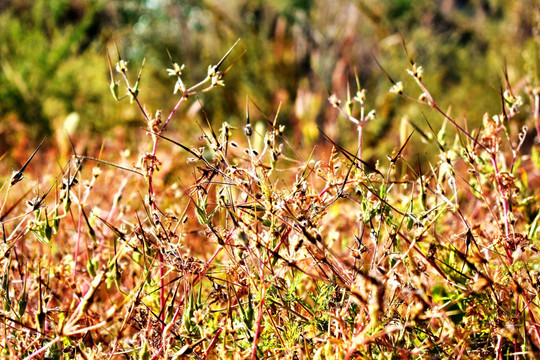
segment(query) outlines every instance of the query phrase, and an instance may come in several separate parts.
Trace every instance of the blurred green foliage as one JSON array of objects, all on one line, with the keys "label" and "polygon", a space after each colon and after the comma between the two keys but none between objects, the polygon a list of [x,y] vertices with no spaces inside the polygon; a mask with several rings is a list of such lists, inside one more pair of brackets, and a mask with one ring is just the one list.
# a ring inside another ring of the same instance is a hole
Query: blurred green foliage
[{"label": "blurred green foliage", "polygon": [[94,79],[95,69],[103,68],[99,60],[92,56],[92,47],[98,43],[101,28],[99,16],[102,6],[97,2],[92,2],[72,4],[68,1],[50,1],[39,0],[34,2],[14,2],[1,12],[0,19],[0,59],[0,114],[11,121],[17,120],[29,125],[38,132],[50,132],[55,118],[64,116],[73,111],[79,111],[86,116],[90,115],[93,102],[100,98],[102,89],[87,81]]},{"label": "blurred green foliage", "polygon": [[[347,83],[352,81],[356,68],[363,87],[367,89],[367,107],[378,111],[376,121],[367,125],[365,133],[365,153],[367,157],[388,153],[401,140],[397,137],[403,116],[420,124],[424,117],[438,124],[443,120],[436,114],[388,94],[390,83],[374,61],[374,56],[394,80],[404,80],[405,91],[413,87],[404,70],[409,64],[399,36],[405,39],[415,61],[425,69],[426,82],[443,109],[453,104],[452,112],[456,118],[478,123],[486,109],[493,113],[500,111],[499,85],[503,84],[503,69],[506,63],[511,82],[522,87],[528,82],[538,82],[538,55],[540,4],[534,0],[515,2],[499,0],[417,0],[383,1],[369,0],[347,1],[298,0],[288,1],[231,0],[225,3],[215,0],[158,1],[152,0],[112,1],[60,0],[50,1],[39,0],[4,3],[0,16],[0,101],[1,133],[9,132],[7,122],[25,124],[36,135],[58,129],[68,114],[75,112],[80,115],[80,127],[85,130],[104,133],[116,126],[142,125],[137,109],[113,101],[107,88],[108,76],[106,52],[116,61],[115,44],[135,75],[144,57],[146,62],[141,85],[141,100],[153,111],[161,108],[167,113],[178,99],[172,93],[175,81],[165,71],[172,61],[187,65],[184,74],[186,85],[204,78],[208,65],[215,63],[238,37],[243,40],[230,59],[238,60],[225,78],[226,88],[203,95],[201,99],[212,122],[227,121],[239,127],[242,123],[247,95],[269,117],[273,117],[281,103],[280,122],[287,124],[291,135],[297,143],[312,146],[319,138],[317,126],[341,143],[354,144],[355,132],[352,124],[339,117],[326,100],[330,92],[345,99]],[[188,119],[171,124],[187,131],[199,131],[196,123]],[[186,117],[187,105],[180,116]]]}]

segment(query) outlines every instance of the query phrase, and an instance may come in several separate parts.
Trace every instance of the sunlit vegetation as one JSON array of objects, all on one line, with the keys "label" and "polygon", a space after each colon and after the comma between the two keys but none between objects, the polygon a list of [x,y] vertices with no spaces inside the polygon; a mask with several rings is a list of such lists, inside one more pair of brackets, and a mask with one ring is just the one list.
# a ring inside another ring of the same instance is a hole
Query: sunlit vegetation
[{"label": "sunlit vegetation", "polygon": [[269,4],[248,0],[235,0],[227,10],[214,1],[33,2],[5,5],[0,14],[0,141],[2,180],[0,191],[0,352],[5,359],[402,359],[536,358],[540,355],[539,292],[540,80],[538,76],[539,6],[536,2],[458,1],[358,1],[277,1]]}]

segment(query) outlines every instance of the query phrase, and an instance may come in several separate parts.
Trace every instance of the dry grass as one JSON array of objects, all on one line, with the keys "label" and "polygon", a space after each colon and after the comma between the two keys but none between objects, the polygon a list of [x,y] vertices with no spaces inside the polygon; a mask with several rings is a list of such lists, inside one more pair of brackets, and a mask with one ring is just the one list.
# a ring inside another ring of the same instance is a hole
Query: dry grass
[{"label": "dry grass", "polygon": [[[184,139],[182,133],[164,132],[178,110],[198,94],[220,86],[231,62],[230,51],[214,66],[209,67],[207,77],[193,87],[182,83],[182,67],[175,64],[169,73],[178,79],[175,91],[179,103],[169,112],[151,112],[138,98],[140,76],[133,79],[123,58],[111,70],[111,89],[118,100],[123,87],[148,126],[140,144],[148,147],[138,156],[123,152],[119,143],[89,149],[86,156],[76,151],[60,170],[47,159],[56,157],[54,149],[39,149],[34,160],[5,180],[2,188],[1,299],[1,348],[3,358],[72,359],[228,359],[493,358],[534,358],[540,351],[538,280],[540,268],[538,243],[540,158],[536,144],[529,153],[523,153],[527,129],[514,130],[513,116],[521,110],[538,140],[539,88],[530,87],[528,105],[507,83],[501,90],[501,114],[485,116],[482,129],[471,129],[440,108],[422,79],[422,68],[412,60],[409,72],[423,94],[417,99],[389,76],[393,93],[426,106],[426,113],[446,119],[442,129],[433,129],[429,122],[413,124],[415,129],[388,157],[373,165],[362,161],[362,129],[378,118],[364,106],[365,92],[356,82],[357,94],[341,100],[332,95],[329,102],[358,127],[358,151],[348,151],[326,138],[330,156],[297,148],[288,141],[278,116],[251,120],[247,101],[245,126],[238,130],[226,124],[214,129],[209,122],[202,125],[200,139]],[[420,138],[440,151],[438,163],[418,163],[407,145],[412,135]],[[22,177],[40,179],[38,186]]]}]

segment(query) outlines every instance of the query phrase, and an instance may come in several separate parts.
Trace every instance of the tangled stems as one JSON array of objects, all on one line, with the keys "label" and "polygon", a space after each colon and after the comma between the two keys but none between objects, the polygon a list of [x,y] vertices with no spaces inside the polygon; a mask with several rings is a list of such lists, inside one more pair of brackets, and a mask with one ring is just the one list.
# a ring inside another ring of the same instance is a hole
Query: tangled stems
[{"label": "tangled stems", "polygon": [[[174,93],[181,91],[181,96],[163,124],[162,125],[161,110],[157,111],[154,118],[138,98],[139,87],[142,71],[145,61],[141,65],[135,86],[131,86],[129,79],[127,75],[128,70],[126,61],[122,59],[118,52],[119,60],[116,66],[117,72],[121,74],[125,84],[129,98],[136,103],[144,118],[148,126],[148,133],[152,138],[152,152],[141,155],[137,166],[143,169],[147,180],[148,188],[148,195],[145,202],[150,206],[154,226],[159,227],[161,223],[159,212],[156,202],[156,193],[153,182],[154,173],[159,170],[158,166],[161,164],[157,156],[158,145],[160,138],[165,131],[172,119],[186,99],[200,92],[206,92],[218,86],[224,86],[223,77],[228,70],[221,72],[220,67],[240,40],[238,39],[235,43],[221,59],[216,65],[210,65],[208,68],[207,76],[200,82],[187,89],[185,87],[181,76],[185,65],[179,66],[177,63],[173,63],[173,68],[167,70],[169,75],[177,76],[177,82],[175,86]],[[166,299],[165,296],[165,271],[163,253],[158,251],[159,270],[160,282],[160,304],[161,308],[160,317],[162,328],[164,328]],[[111,62],[109,57],[109,63],[111,79],[111,83],[110,87],[114,98],[118,101],[124,99],[118,97],[118,84],[114,79]],[[201,89],[204,85],[208,85],[206,87]]]},{"label": "tangled stems", "polygon": [[[449,115],[438,106],[432,95],[422,80],[423,68],[416,65],[410,56],[405,45],[412,69],[407,71],[415,80],[422,92],[418,100],[411,98],[403,93],[403,89],[401,82],[396,83],[387,75],[390,80],[393,84],[391,91],[412,100],[429,106],[441,114],[447,120],[452,123],[458,132],[465,135],[475,145],[485,151],[488,155],[493,166],[497,190],[500,196],[500,200],[503,210],[504,233],[507,238],[510,234],[509,217],[509,200],[507,196],[504,196],[504,188],[501,182],[501,174],[496,156],[499,149],[495,146],[488,147],[479,141],[460,125]],[[507,254],[511,259],[511,254],[507,248]]]}]

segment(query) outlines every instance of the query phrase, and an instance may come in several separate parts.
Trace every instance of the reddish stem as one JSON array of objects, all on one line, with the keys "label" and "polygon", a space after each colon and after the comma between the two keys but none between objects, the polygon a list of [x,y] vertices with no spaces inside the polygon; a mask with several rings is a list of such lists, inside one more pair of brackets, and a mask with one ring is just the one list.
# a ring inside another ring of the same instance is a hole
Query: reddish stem
[{"label": "reddish stem", "polygon": [[537,132],[537,136],[539,143],[540,141],[540,94],[536,94],[534,97],[534,103],[535,101],[534,110],[534,120]]},{"label": "reddish stem", "polygon": [[263,283],[260,302],[259,307],[259,312],[255,334],[255,336],[253,342],[253,347],[252,351],[251,360],[255,360],[257,358],[256,356],[257,344],[261,331],[261,325],[263,312],[263,308],[265,300],[265,297],[266,287]]},{"label": "reddish stem", "polygon": [[207,349],[203,357],[202,358],[203,360],[207,358],[211,350],[215,345],[217,341],[219,336],[221,333],[223,329],[222,328],[218,328],[215,335],[214,336]]}]

